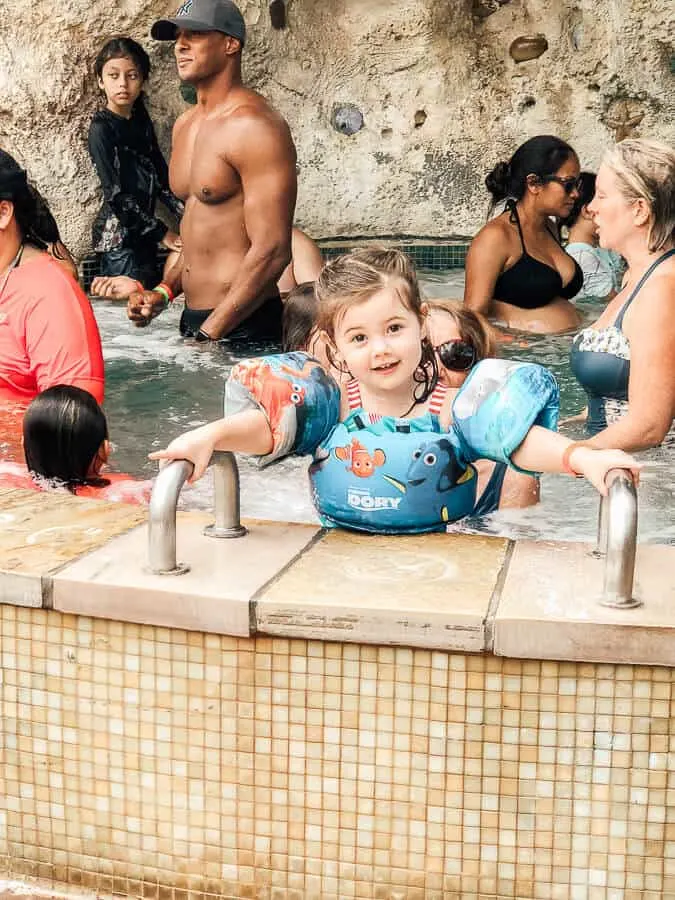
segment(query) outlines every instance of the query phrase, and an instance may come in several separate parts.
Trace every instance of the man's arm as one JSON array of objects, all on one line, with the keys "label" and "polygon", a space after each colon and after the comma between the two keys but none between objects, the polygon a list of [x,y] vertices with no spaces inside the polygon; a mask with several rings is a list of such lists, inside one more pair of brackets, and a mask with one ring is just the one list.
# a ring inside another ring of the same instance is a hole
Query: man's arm
[{"label": "man's arm", "polygon": [[275,283],[291,258],[291,231],[297,191],[296,154],[288,126],[279,118],[243,109],[229,118],[222,132],[227,141],[226,161],[237,171],[242,185],[244,224],[250,246],[224,297],[202,326],[201,331],[213,339],[222,337],[251,315],[263,299],[262,292],[271,284]]}]

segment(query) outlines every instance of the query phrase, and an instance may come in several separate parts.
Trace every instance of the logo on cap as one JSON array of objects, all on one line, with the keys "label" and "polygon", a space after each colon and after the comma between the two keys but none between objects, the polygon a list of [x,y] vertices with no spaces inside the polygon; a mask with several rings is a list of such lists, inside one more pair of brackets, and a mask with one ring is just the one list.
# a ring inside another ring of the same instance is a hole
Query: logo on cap
[{"label": "logo on cap", "polygon": [[189,14],[192,8],[193,4],[193,0],[186,0],[179,8],[176,13],[176,17],[185,16]]}]

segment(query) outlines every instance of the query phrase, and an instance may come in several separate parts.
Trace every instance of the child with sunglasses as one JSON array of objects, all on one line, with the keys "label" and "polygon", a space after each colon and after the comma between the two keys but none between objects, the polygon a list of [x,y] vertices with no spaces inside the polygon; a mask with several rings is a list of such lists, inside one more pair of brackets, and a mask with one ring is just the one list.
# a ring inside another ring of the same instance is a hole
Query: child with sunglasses
[{"label": "child with sunglasses", "polygon": [[428,336],[427,307],[421,299],[412,262],[397,250],[356,250],[326,264],[316,284],[320,326],[325,334],[332,363],[349,377],[340,387],[312,356],[297,352],[245,361],[234,367],[226,388],[226,418],[180,436],[165,450],[149,454],[152,459],[189,459],[194,463],[193,482],[202,475],[215,449],[254,453],[264,465],[289,454],[313,454],[310,477],[314,503],[324,525],[377,533],[412,533],[444,530],[447,524],[472,513],[476,505],[477,478],[473,460],[488,458],[528,471],[541,470],[585,475],[601,493],[608,470],[618,467],[639,471],[639,465],[622,451],[593,451],[556,433],[558,390],[553,376],[539,365],[490,359],[477,364],[455,396],[439,379],[435,354]]},{"label": "child with sunglasses", "polygon": [[[439,380],[455,393],[462,387],[473,367],[483,360],[497,356],[497,342],[494,330],[483,317],[461,306],[458,300],[431,299],[427,301],[429,310],[428,321],[430,338],[436,354],[439,371]],[[533,475],[518,471],[505,463],[482,459],[474,462],[478,477],[477,492],[478,499],[472,515],[477,516],[486,515],[499,509],[528,507],[539,502],[539,479]]]}]

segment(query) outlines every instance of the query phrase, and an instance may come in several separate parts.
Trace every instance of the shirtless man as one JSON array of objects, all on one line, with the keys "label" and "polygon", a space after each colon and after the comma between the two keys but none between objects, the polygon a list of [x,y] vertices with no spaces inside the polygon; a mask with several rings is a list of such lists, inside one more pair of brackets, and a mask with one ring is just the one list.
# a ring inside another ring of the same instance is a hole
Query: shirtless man
[{"label": "shirtless man", "polygon": [[173,192],[186,202],[181,227],[182,253],[157,290],[132,293],[128,303],[128,316],[136,325],[146,325],[165,308],[172,295],[184,290],[186,301],[180,325],[181,333],[201,341],[246,337],[272,339],[280,337],[282,303],[275,283],[291,259],[291,230],[296,197],[295,147],[287,124],[260,95],[241,84],[241,53],[245,40],[245,24],[239,9],[229,0],[186,0],[173,18],[155,22],[150,33],[157,40],[174,40],[179,77],[197,88],[197,104],[178,118],[173,129],[170,181]]}]

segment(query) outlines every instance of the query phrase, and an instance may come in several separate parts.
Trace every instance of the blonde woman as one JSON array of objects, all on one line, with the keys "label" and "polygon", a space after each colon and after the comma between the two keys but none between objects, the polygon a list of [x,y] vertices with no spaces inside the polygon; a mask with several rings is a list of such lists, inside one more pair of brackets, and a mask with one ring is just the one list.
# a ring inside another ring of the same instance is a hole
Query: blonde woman
[{"label": "blonde woman", "polygon": [[629,139],[622,141],[605,155],[597,176],[595,197],[588,207],[597,227],[600,246],[620,253],[627,260],[628,272],[622,288],[595,323],[577,334],[571,350],[571,369],[589,397],[587,425],[591,446],[598,448],[617,447],[630,452],[661,444],[673,425],[675,404],[675,150],[655,140]]}]

